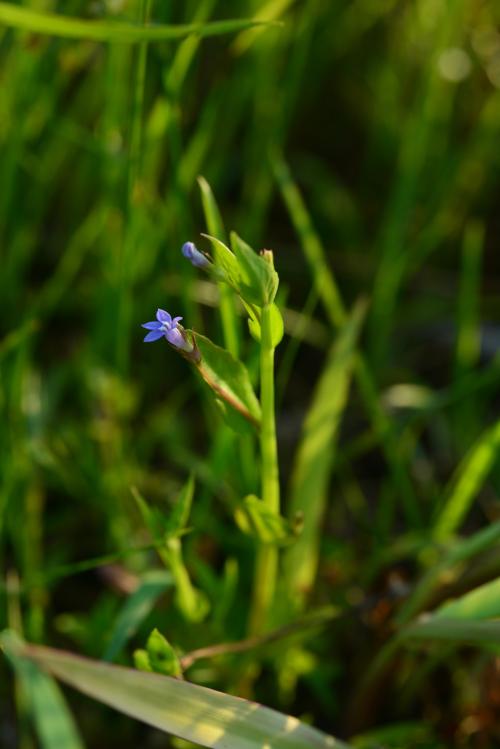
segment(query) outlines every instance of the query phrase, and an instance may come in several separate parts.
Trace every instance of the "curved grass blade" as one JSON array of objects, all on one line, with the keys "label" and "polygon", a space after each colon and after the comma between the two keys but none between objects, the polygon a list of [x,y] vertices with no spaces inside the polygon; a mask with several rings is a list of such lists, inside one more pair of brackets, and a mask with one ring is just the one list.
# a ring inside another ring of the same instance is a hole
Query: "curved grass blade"
[{"label": "curved grass blade", "polygon": [[126,601],[117,617],[110,641],[104,654],[104,660],[110,661],[114,659],[129,639],[133,636],[144,619],[148,616],[161,594],[169,587],[173,586],[173,579],[169,572],[156,570],[144,576],[138,588]]},{"label": "curved grass blade", "polygon": [[458,469],[448,493],[448,498],[435,523],[434,533],[435,539],[441,541],[451,536],[458,528],[465,517],[491,469],[494,465],[500,449],[500,421],[482,435],[465,457]]},{"label": "curved grass blade", "polygon": [[331,351],[323,373],[317,386],[305,421],[302,439],[299,445],[291,486],[290,518],[299,513],[305,518],[302,531],[295,543],[287,550],[284,561],[287,592],[296,601],[300,601],[313,584],[317,568],[320,527],[325,509],[327,487],[334,454],[334,444],[338,431],[343,411],[346,405],[352,370],[354,365],[358,339],[366,308],[363,302],[356,306]]},{"label": "curved grass blade", "polygon": [[492,644],[500,644],[500,620],[468,620],[456,618],[429,617],[407,628],[403,635],[403,640],[436,640],[454,643],[461,643],[482,646],[488,646]]},{"label": "curved grass blade", "polygon": [[456,599],[445,603],[434,613],[433,618],[479,619],[484,619],[500,617],[500,577],[494,580],[477,587]]},{"label": "curved grass blade", "polygon": [[76,656],[70,653],[49,648],[13,642],[9,632],[0,637],[0,644],[9,652],[16,651],[18,657],[26,657],[51,674],[84,693],[128,715],[166,732],[213,749],[337,749],[347,749],[345,744],[293,718],[252,702],[173,678],[134,670]]},{"label": "curved grass blade", "polygon": [[12,631],[1,636],[0,644],[5,646],[5,652],[19,681],[27,702],[41,746],[45,749],[83,749],[83,745],[76,726],[59,688],[54,679],[42,671],[34,662],[19,656],[16,651],[22,645],[22,641]]},{"label": "curved grass blade", "polygon": [[44,13],[0,1],[0,24],[13,28],[39,34],[100,42],[108,42],[132,44],[143,42],[168,41],[181,39],[191,35],[206,37],[228,34],[259,26],[269,25],[273,22],[258,21],[250,19],[235,19],[202,23],[167,25],[136,26],[128,23],[111,21],[96,21],[73,18],[52,13]]}]

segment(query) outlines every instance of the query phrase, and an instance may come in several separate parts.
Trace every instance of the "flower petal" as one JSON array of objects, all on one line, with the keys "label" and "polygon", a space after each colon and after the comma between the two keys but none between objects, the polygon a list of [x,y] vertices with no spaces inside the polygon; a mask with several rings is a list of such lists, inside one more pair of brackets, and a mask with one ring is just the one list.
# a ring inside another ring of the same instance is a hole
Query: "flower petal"
[{"label": "flower petal", "polygon": [[181,332],[178,328],[173,328],[165,333],[165,336],[171,345],[181,349],[186,349],[186,342]]},{"label": "flower petal", "polygon": [[172,319],[172,327],[174,327],[184,318],[182,317],[176,317]]},{"label": "flower petal", "polygon": [[157,320],[163,323],[166,322],[170,324],[171,322],[171,317],[169,313],[164,310],[159,308],[156,314]]},{"label": "flower petal", "polygon": [[158,321],[151,321],[153,322],[149,322],[142,324],[142,327],[147,329],[150,330],[157,330],[162,327],[162,323]]},{"label": "flower petal", "polygon": [[162,337],[164,335],[162,331],[157,330],[153,330],[146,335],[144,339],[144,342],[152,342],[157,340]]}]

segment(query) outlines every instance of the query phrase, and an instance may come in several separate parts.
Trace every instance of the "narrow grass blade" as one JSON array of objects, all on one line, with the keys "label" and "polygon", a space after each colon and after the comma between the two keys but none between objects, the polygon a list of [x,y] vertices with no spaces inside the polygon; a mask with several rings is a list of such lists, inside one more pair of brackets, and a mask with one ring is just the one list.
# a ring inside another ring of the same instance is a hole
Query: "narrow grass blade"
[{"label": "narrow grass blade", "polygon": [[490,621],[480,621],[432,617],[415,624],[405,630],[403,640],[434,640],[479,645],[500,644],[500,621],[496,620]]},{"label": "narrow grass blade", "polygon": [[104,654],[104,659],[108,661],[113,660],[127,642],[136,632],[141,623],[149,614],[160,596],[165,590],[173,585],[173,577],[166,571],[154,571],[145,575],[136,591],[127,599],[116,620],[110,641]]},{"label": "narrow grass blade", "polygon": [[458,315],[458,333],[457,337],[455,370],[457,379],[476,365],[480,352],[479,311],[481,272],[481,266],[484,244],[484,225],[476,221],[471,221],[466,228],[463,244],[463,252]]},{"label": "narrow grass blade", "polygon": [[122,22],[108,21],[93,21],[73,18],[51,13],[43,13],[27,8],[16,6],[9,3],[0,2],[0,24],[29,32],[67,38],[82,39],[100,42],[132,43],[163,41],[181,39],[193,34],[204,37],[233,33],[258,26],[269,25],[270,22],[242,19],[227,20],[202,23],[171,25],[154,25],[143,27]]},{"label": "narrow grass blade", "polygon": [[471,591],[455,600],[446,603],[439,608],[434,614],[434,618],[480,619],[500,617],[500,578],[484,584]]},{"label": "narrow grass blade", "polygon": [[495,462],[500,448],[500,421],[482,435],[466,456],[460,465],[447,493],[447,499],[435,523],[434,534],[436,540],[443,540],[451,536],[459,527],[465,517]]},{"label": "narrow grass blade", "polygon": [[304,526],[298,539],[287,551],[285,557],[285,575],[288,594],[295,600],[300,601],[313,584],[318,561],[320,528],[324,513],[328,483],[334,454],[334,445],[343,411],[346,405],[357,342],[366,308],[365,303],[359,303],[341,333],[339,339],[332,348],[323,373],[315,391],[306,419],[295,462],[295,468],[291,482],[290,515],[292,519],[298,512],[304,516]]},{"label": "narrow grass blade", "polygon": [[52,677],[43,672],[35,663],[17,654],[17,648],[21,642],[13,632],[3,634],[0,641],[20,683],[21,688],[26,696],[31,714],[41,746],[45,749],[83,749],[83,745],[72,716],[58,686]]},{"label": "narrow grass blade", "polygon": [[496,522],[467,539],[456,541],[438,564],[434,564],[423,577],[401,609],[396,619],[397,625],[402,625],[410,621],[418,612],[422,611],[434,592],[438,588],[443,577],[449,582],[450,575],[458,575],[460,569],[464,562],[488,550],[500,540],[500,522]]},{"label": "narrow grass blade", "polygon": [[217,749],[329,749],[346,747],[346,745],[295,719],[252,702],[173,678],[107,664],[49,648],[21,644],[15,648],[9,636],[5,633],[0,641],[8,652],[16,651],[19,657],[26,657],[53,675],[84,693],[128,715],[164,731],[206,747]]},{"label": "narrow grass blade", "polygon": [[[236,312],[234,294],[226,283],[218,283],[220,298],[220,311],[224,341],[224,345],[234,357],[239,358],[240,346],[239,325]],[[221,215],[209,183],[201,175],[198,180],[208,234],[223,242],[226,242],[226,234]]]},{"label": "narrow grass blade", "polygon": [[[280,154],[272,152],[271,161],[277,183],[308,262],[318,295],[331,325],[336,328],[342,326],[346,318],[346,310],[335,277],[328,264],[324,248],[316,231],[302,196],[293,180],[288,166]],[[394,435],[392,425],[381,404],[373,376],[363,357],[359,353],[356,365],[356,377],[364,403],[382,447],[395,484],[398,488],[408,524],[414,526],[421,525],[421,514],[418,501],[408,476],[408,472],[400,456],[400,447]]]},{"label": "narrow grass blade", "polygon": [[272,164],[275,176],[284,201],[296,230],[301,240],[303,250],[313,275],[315,284],[320,298],[330,321],[333,326],[338,327],[344,322],[346,315],[345,309],[334,277],[327,262],[325,252],[320,240],[313,226],[308,212],[302,197],[292,178],[288,166],[281,156],[275,152],[272,155]]}]

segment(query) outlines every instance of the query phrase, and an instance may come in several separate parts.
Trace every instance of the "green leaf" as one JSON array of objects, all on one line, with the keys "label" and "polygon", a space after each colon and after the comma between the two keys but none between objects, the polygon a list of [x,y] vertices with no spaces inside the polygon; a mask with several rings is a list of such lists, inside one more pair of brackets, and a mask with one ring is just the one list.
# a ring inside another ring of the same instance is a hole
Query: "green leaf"
[{"label": "green leaf", "polygon": [[255,432],[255,425],[233,408],[229,406],[219,398],[216,398],[215,402],[220,411],[227,426],[239,435],[253,435]]},{"label": "green leaf", "polygon": [[[325,749],[346,749],[347,745],[295,719],[258,704],[174,678],[133,670],[77,656],[70,653],[40,646],[24,645],[18,648],[18,655],[31,659],[48,672],[84,693],[126,714],[158,729],[193,742],[199,745],[215,749]],[[6,648],[10,646],[3,635],[0,641]]]},{"label": "green leaf", "polygon": [[179,676],[182,672],[178,657],[171,645],[161,633],[155,628],[151,633],[147,642],[147,654],[149,663],[153,671],[168,676]]},{"label": "green leaf", "polygon": [[155,540],[157,541],[163,538],[170,538],[183,535],[186,528],[189,517],[194,491],[194,479],[191,475],[187,482],[183,488],[176,503],[170,513],[161,511],[157,508],[151,508],[135,487],[132,487],[132,493],[137,503],[144,522]]},{"label": "green leaf", "polygon": [[[224,337],[224,345],[237,359],[240,349],[240,325],[236,309],[236,302],[231,287],[219,279],[218,285],[220,298],[219,307]],[[198,182],[200,188],[204,213],[208,231],[210,235],[224,242],[226,234],[221,215],[212,191],[207,181],[200,176]]]},{"label": "green leaf", "polygon": [[444,618],[469,619],[483,619],[500,617],[500,578],[484,584],[471,591],[455,600],[446,603],[441,606],[434,612],[433,617]]},{"label": "green leaf", "polygon": [[241,275],[240,267],[236,258],[232,251],[220,240],[213,236],[206,234],[201,234],[211,242],[212,246],[214,263],[219,272],[218,279],[223,280],[227,283],[238,293],[240,293]]},{"label": "green leaf", "polygon": [[241,506],[236,509],[235,519],[240,529],[245,533],[255,538],[261,543],[282,546],[287,545],[295,541],[302,527],[301,518],[295,519],[293,523],[270,510],[261,499],[252,494],[244,498]]},{"label": "green leaf", "polygon": [[153,669],[150,663],[148,654],[146,650],[142,649],[136,649],[133,654],[134,664],[137,669],[143,671],[149,672],[153,672]]},{"label": "green leaf", "polygon": [[231,246],[240,268],[241,278],[239,287],[242,298],[249,303],[262,307],[273,302],[279,285],[279,278],[271,263],[258,254],[238,236],[235,232],[231,232]]},{"label": "green leaf", "polygon": [[29,707],[41,745],[45,749],[85,749],[72,716],[58,686],[52,677],[42,671],[35,663],[19,655],[19,651],[23,646],[22,640],[13,632],[8,631],[1,634],[0,644],[13,668],[28,702]]},{"label": "green leaf", "polygon": [[177,501],[173,509],[167,519],[165,527],[165,533],[167,537],[177,537],[181,535],[187,526],[194,494],[195,484],[193,475],[191,475],[181,491]]},{"label": "green leaf", "polygon": [[[282,339],[284,334],[284,324],[282,315],[278,307],[273,303],[271,306],[271,341],[274,348],[278,346]],[[253,338],[260,343],[261,337],[261,328],[260,321],[254,314],[250,313],[248,321],[249,330]]]},{"label": "green leaf", "polygon": [[435,523],[434,535],[437,540],[447,539],[460,525],[470,508],[477,494],[480,490],[486,478],[496,461],[500,447],[500,420],[483,434],[468,453],[460,465],[447,493],[447,499]]},{"label": "green leaf", "polygon": [[131,490],[133,496],[137,504],[144,523],[149,530],[155,541],[160,540],[164,534],[166,521],[163,513],[156,508],[151,508],[146,501],[138,491],[136,487],[132,487]]},{"label": "green leaf", "polygon": [[112,661],[128,641],[137,631],[141,624],[151,611],[161,594],[168,588],[173,586],[173,578],[169,572],[157,570],[144,575],[136,591],[130,595],[120,612],[115,623],[109,644],[104,654],[104,660]]},{"label": "green leaf", "polygon": [[197,365],[198,370],[205,381],[218,397],[252,423],[258,426],[261,418],[260,405],[253,390],[248,373],[244,365],[233,357],[229,352],[213,343],[207,338],[190,330],[195,340],[201,355],[201,360]]},{"label": "green leaf", "polygon": [[219,241],[223,241],[225,236],[225,231],[223,221],[217,204],[210,186],[206,179],[202,176],[198,176],[198,184],[200,189],[204,214],[208,231],[212,238],[218,237]]},{"label": "green leaf", "polygon": [[292,474],[290,511],[293,517],[297,512],[304,515],[304,529],[297,542],[286,551],[284,562],[285,581],[290,599],[298,603],[303,601],[305,594],[313,584],[316,573],[319,550],[320,529],[325,509],[328,484],[334,453],[334,442],[338,433],[341,419],[347,400],[357,343],[366,309],[366,305],[362,302],[357,304],[331,350],[323,372],[314,392],[312,402],[307,414]]},{"label": "green leaf", "polygon": [[435,640],[487,646],[491,644],[500,644],[500,620],[489,620],[481,621],[430,616],[421,620],[415,624],[408,627],[402,634],[402,640]]},{"label": "green leaf", "polygon": [[245,19],[227,20],[204,23],[141,26],[117,21],[96,21],[77,19],[52,13],[44,13],[0,1],[0,24],[34,33],[66,38],[81,39],[99,42],[114,42],[131,44],[143,42],[157,42],[181,39],[194,34],[202,37],[206,37],[237,32],[249,28],[270,24],[266,22]]}]

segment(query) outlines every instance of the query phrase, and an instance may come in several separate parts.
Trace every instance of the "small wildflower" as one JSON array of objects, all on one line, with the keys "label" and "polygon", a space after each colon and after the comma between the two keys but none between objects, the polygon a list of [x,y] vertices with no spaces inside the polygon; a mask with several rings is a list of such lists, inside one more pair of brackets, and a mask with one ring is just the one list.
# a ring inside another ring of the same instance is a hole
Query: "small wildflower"
[{"label": "small wildflower", "polygon": [[192,344],[187,340],[179,324],[183,317],[176,317],[172,318],[170,314],[162,309],[157,309],[156,319],[158,320],[142,324],[142,326],[150,331],[144,338],[144,342],[152,342],[157,340],[164,336],[171,345],[185,352],[191,352],[193,348]]},{"label": "small wildflower", "polygon": [[192,264],[194,266],[200,268],[206,268],[210,265],[210,261],[203,253],[198,250],[193,242],[187,242],[183,244],[181,251],[184,257],[188,259]]}]

